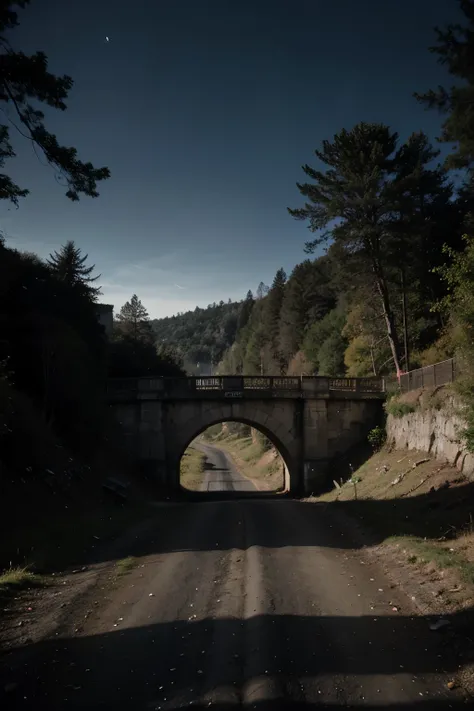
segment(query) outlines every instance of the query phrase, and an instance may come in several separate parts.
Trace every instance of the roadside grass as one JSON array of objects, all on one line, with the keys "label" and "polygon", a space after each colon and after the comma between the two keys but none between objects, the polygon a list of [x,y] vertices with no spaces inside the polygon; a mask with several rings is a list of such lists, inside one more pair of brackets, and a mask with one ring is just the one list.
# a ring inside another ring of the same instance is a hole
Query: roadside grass
[{"label": "roadside grass", "polygon": [[432,563],[437,569],[441,570],[454,569],[458,574],[461,580],[468,585],[474,585],[474,563],[470,561],[463,555],[452,548],[439,544],[429,542],[419,537],[407,536],[392,536],[386,539],[385,543],[394,543],[406,547],[408,554],[407,561],[412,564],[427,564]]},{"label": "roadside grass", "polygon": [[127,557],[122,559],[116,562],[115,566],[117,571],[117,575],[121,576],[126,574],[130,572],[137,564],[136,558],[132,556]]},{"label": "roadside grass", "polygon": [[205,466],[205,455],[190,445],[181,458],[180,469],[180,483],[183,488],[192,491],[199,491],[203,482]]},{"label": "roadside grass", "polygon": [[258,442],[254,442],[251,437],[239,437],[234,434],[226,438],[222,438],[215,444],[233,457],[237,466],[242,474],[254,482],[260,490],[277,492],[282,490],[284,486],[283,465],[280,455],[276,456],[272,450],[264,450]]},{"label": "roadside grass", "polygon": [[17,567],[12,567],[0,574],[0,594],[8,593],[10,592],[32,587],[41,587],[47,584],[45,577],[34,573],[27,568]]},{"label": "roadside grass", "polygon": [[425,452],[390,450],[386,447],[375,454],[356,471],[350,481],[340,482],[335,488],[316,499],[321,502],[334,503],[360,522],[369,531],[375,532],[377,540],[387,545],[393,544],[403,550],[407,562],[420,569],[430,566],[441,572],[451,570],[450,575],[468,586],[470,595],[474,595],[474,510],[472,494],[474,484],[468,480],[455,468],[432,459]]}]

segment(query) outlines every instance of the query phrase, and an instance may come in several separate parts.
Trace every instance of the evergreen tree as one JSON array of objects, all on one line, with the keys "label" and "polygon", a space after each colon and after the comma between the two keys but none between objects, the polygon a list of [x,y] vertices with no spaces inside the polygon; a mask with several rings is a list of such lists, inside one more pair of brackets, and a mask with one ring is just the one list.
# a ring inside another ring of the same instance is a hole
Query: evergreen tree
[{"label": "evergreen tree", "polygon": [[474,74],[473,67],[474,45],[474,0],[460,0],[460,7],[466,18],[466,25],[450,24],[445,29],[435,28],[438,43],[429,49],[438,56],[439,63],[446,67],[451,75],[459,80],[458,84],[449,88],[439,86],[437,90],[431,90],[423,94],[415,93],[416,98],[428,108],[434,108],[446,115],[440,140],[444,142],[456,144],[456,149],[447,157],[446,162],[449,168],[467,168],[472,171],[474,159],[474,115],[471,108],[474,103]]},{"label": "evergreen tree", "polygon": [[331,311],[322,319],[310,327],[304,338],[303,349],[306,359],[311,363],[317,375],[326,376],[337,376],[345,373],[344,362],[344,354],[348,344],[343,332],[346,320],[344,312],[340,307]]},{"label": "evergreen tree", "polygon": [[117,317],[119,328],[121,335],[136,345],[140,343],[153,343],[153,334],[147,310],[135,293],[131,299],[122,306]]},{"label": "evergreen tree", "polygon": [[[420,237],[426,242],[428,234],[422,226],[437,200],[445,207],[449,201],[450,188],[444,185],[444,174],[428,170],[427,165],[436,155],[422,133],[415,135],[397,151],[397,135],[384,125],[360,123],[350,131],[344,130],[335,136],[333,142],[324,141],[322,151],[317,150],[316,155],[327,168],[325,172],[316,170],[306,165],[302,170],[315,182],[298,185],[300,192],[308,200],[303,208],[289,211],[292,216],[301,220],[308,220],[310,229],[316,231],[331,225],[330,229],[307,245],[308,252],[331,237],[339,252],[346,253],[352,263],[357,260],[361,278],[369,283],[374,283],[377,289],[396,373],[400,374],[401,352],[391,285],[395,271],[399,280],[400,267],[412,258],[416,250],[420,254],[431,248],[431,244],[420,247]],[[352,271],[346,275],[353,277]]]},{"label": "evergreen tree", "polygon": [[[31,0],[0,0],[0,41],[3,49],[0,61],[0,102],[4,102],[6,115],[14,114],[21,125],[20,133],[32,141],[33,145],[41,150],[49,164],[56,169],[67,187],[66,195],[72,200],[78,200],[81,193],[93,197],[98,197],[97,182],[110,177],[110,171],[106,167],[97,169],[89,162],[85,163],[78,159],[76,148],[61,145],[55,136],[46,129],[44,122],[45,114],[30,102],[39,102],[56,109],[63,111],[67,109],[66,101],[74,81],[67,75],[58,77],[48,71],[48,59],[42,51],[29,56],[14,49],[3,33],[8,30],[10,36],[11,30],[18,26],[18,16],[13,7],[25,8]],[[7,175],[0,175],[0,199],[7,199],[17,204],[20,197],[26,196],[29,191],[18,186]],[[0,125],[0,167],[3,167],[6,158],[14,157],[15,153],[10,143],[8,125]]]},{"label": "evergreen tree", "polygon": [[302,341],[306,322],[304,270],[304,266],[301,264],[296,265],[284,290],[280,314],[278,337],[278,351],[281,355],[283,363],[287,365],[293,355],[297,352]]},{"label": "evergreen tree", "polygon": [[96,265],[86,266],[88,255],[82,256],[80,248],[76,247],[74,241],[67,241],[58,252],[51,253],[47,263],[56,277],[71,287],[80,287],[94,302],[100,294],[101,295],[100,287],[91,286],[101,275],[93,277],[91,275]]},{"label": "evergreen tree", "polygon": [[274,357],[278,362],[282,359],[279,353],[279,327],[281,310],[284,296],[286,280],[286,274],[283,268],[280,268],[275,275],[272,285],[265,302],[265,320],[268,340]]},{"label": "evergreen tree", "polygon": [[245,327],[250,317],[250,315],[254,306],[255,302],[253,295],[251,290],[249,290],[244,301],[243,301],[238,321],[238,332]]}]

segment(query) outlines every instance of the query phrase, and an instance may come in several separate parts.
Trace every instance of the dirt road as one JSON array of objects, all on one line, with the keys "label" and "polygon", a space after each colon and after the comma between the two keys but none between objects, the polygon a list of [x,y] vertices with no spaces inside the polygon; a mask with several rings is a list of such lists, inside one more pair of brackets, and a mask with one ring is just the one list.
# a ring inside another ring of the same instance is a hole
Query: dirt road
[{"label": "dirt road", "polygon": [[221,491],[232,491],[243,492],[256,491],[257,489],[251,481],[240,473],[230,455],[218,447],[200,442],[195,442],[193,446],[205,454],[206,458],[202,491],[210,492]]},{"label": "dirt road", "polygon": [[195,708],[314,709],[373,709],[434,711],[464,707],[456,692],[446,688],[457,664],[443,650],[444,633],[430,631],[427,617],[414,616],[410,601],[363,552],[324,506],[289,500],[249,500],[188,503],[158,510],[150,531],[126,552],[137,556],[136,567],[113,584],[102,577],[82,603],[75,605],[57,637],[31,645],[22,654],[4,659],[16,689],[7,695],[5,708],[45,710],[73,709],[136,710]]}]

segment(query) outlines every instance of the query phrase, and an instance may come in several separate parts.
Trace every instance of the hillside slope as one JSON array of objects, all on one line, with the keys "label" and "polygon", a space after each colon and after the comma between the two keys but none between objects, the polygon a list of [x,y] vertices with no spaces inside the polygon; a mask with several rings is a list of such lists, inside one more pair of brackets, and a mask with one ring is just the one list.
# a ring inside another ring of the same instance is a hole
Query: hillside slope
[{"label": "hillside slope", "polygon": [[158,345],[169,346],[177,350],[183,361],[184,367],[189,374],[209,374],[212,365],[217,364],[225,352],[234,342],[238,327],[240,313],[242,308],[242,302],[234,302],[230,301],[226,303],[212,304],[205,309],[197,307],[192,311],[161,319],[155,319],[151,322]]}]

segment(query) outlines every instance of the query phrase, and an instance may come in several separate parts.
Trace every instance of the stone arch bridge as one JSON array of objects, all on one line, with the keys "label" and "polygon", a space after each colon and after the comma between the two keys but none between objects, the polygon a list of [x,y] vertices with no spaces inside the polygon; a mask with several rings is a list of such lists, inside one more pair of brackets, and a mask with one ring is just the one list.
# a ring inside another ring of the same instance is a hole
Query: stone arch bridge
[{"label": "stone arch bridge", "polygon": [[242,422],[262,431],[280,452],[285,462],[288,476],[287,489],[293,493],[301,494],[320,490],[330,477],[331,465],[365,439],[368,432],[380,419],[385,388],[384,380],[380,378],[271,377],[224,376],[220,377],[145,378],[111,379],[108,385],[108,401],[122,427],[127,450],[142,468],[157,479],[157,483],[171,489],[179,489],[180,460],[186,448],[195,437],[210,426],[225,421]]}]

